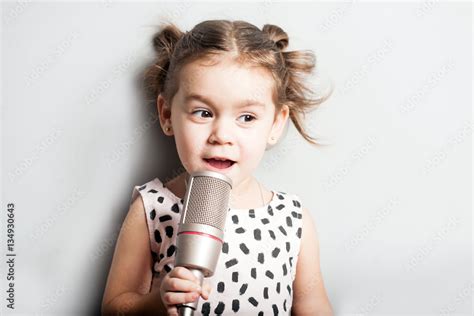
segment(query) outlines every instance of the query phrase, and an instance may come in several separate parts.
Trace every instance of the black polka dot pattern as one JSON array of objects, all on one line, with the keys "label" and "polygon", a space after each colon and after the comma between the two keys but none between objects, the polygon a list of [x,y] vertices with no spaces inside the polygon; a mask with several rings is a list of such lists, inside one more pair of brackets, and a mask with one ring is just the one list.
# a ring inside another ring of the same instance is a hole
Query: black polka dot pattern
[{"label": "black polka dot pattern", "polygon": [[214,313],[218,315],[223,313],[225,308],[225,304],[223,302],[219,302],[217,306],[214,311]]},{"label": "black polka dot pattern", "polygon": [[206,303],[202,304],[201,313],[204,315],[209,315],[210,313],[211,308],[210,307],[210,303],[208,302],[204,302]]},{"label": "black polka dot pattern", "polygon": [[167,253],[167,257],[171,257],[175,252],[176,248],[175,245],[172,245],[168,248]]},{"label": "black polka dot pattern", "polygon": [[243,243],[242,242],[239,246],[243,253],[247,255],[248,253],[249,255],[249,250],[245,244]]},{"label": "black polka dot pattern", "polygon": [[161,234],[159,230],[155,230],[154,232],[154,236],[155,240],[158,244],[162,243],[162,241]]},{"label": "black polka dot pattern", "polygon": [[275,248],[272,252],[272,256],[275,258],[277,258],[279,254],[280,250],[279,248]]},{"label": "black polka dot pattern", "polygon": [[169,215],[164,215],[159,217],[159,221],[163,223],[164,222],[172,220],[172,217]]},{"label": "black polka dot pattern", "polygon": [[244,285],[243,283],[239,291],[240,295],[241,295],[245,294],[246,290],[247,290],[248,284],[244,283]]},{"label": "black polka dot pattern", "polygon": [[222,246],[222,253],[228,253],[228,243],[224,242]]},{"label": "black polka dot pattern", "polygon": [[173,236],[174,228],[171,226],[167,226],[165,229],[166,235],[168,238],[172,238]]},{"label": "black polka dot pattern", "polygon": [[245,229],[241,227],[238,228],[234,231],[239,234],[243,234],[245,231]]},{"label": "black polka dot pattern", "polygon": [[225,263],[226,268],[229,268],[237,264],[238,263],[237,259],[233,259],[228,261]]},{"label": "black polka dot pattern", "polygon": [[224,282],[219,282],[217,285],[217,290],[219,293],[223,293],[225,288],[225,286]]},{"label": "black polka dot pattern", "polygon": [[238,312],[240,308],[240,305],[239,300],[235,299],[232,302],[232,311],[234,312]]},{"label": "black polka dot pattern", "polygon": [[[214,287],[208,301],[200,298],[197,311],[204,315],[278,315],[288,313],[292,306],[293,283],[296,272],[296,266],[302,233],[302,208],[298,196],[274,191],[273,199],[265,206],[244,210],[229,209],[224,235],[224,241],[214,274],[209,281]],[[153,261],[153,278],[157,280],[163,277],[173,269],[175,256],[179,250],[176,246],[176,235],[183,205],[183,200],[177,197],[157,179],[156,179],[134,189],[143,200],[150,239],[151,254]]]},{"label": "black polka dot pattern", "polygon": [[279,311],[277,305],[275,304],[272,305],[272,310],[274,315],[278,315]]},{"label": "black polka dot pattern", "polygon": [[238,224],[239,223],[238,218],[238,216],[236,215],[232,215],[232,217],[231,217],[234,224]]},{"label": "black polka dot pattern", "polygon": [[251,297],[247,300],[254,306],[258,306],[258,301],[253,297]]},{"label": "black polka dot pattern", "polygon": [[251,276],[254,280],[255,279],[257,278],[256,269],[257,268],[252,268],[251,271]]},{"label": "black polka dot pattern", "polygon": [[179,213],[179,208],[178,204],[174,204],[171,209],[171,211],[175,213]]}]

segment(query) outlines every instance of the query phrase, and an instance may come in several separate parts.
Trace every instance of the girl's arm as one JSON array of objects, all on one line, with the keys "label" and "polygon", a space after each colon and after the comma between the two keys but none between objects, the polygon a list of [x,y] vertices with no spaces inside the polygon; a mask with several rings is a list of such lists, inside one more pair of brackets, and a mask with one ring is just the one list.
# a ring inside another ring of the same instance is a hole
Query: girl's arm
[{"label": "girl's arm", "polygon": [[333,316],[332,308],[325,290],[324,284],[320,269],[319,248],[319,243],[315,227],[312,220],[311,214],[303,207],[302,217],[303,221],[302,228],[302,237],[297,264],[296,275],[293,285],[293,299],[292,316],[308,315],[315,316]]},{"label": "girl's arm", "polygon": [[141,197],[137,197],[131,205],[128,213],[124,221],[116,244],[114,256],[112,262],[102,303],[102,315],[157,315],[166,314],[166,310],[163,305],[160,297],[159,284],[154,284],[153,289],[150,290],[152,275],[152,260],[147,225]]}]

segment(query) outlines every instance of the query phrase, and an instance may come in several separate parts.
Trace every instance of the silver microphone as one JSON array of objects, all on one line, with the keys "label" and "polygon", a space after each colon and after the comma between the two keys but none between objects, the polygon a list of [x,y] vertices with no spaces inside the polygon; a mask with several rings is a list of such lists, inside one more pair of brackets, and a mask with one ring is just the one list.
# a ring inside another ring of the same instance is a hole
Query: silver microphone
[{"label": "silver microphone", "polygon": [[[177,237],[176,248],[175,267],[180,266],[188,268],[199,280],[202,287],[203,278],[213,276],[217,262],[222,249],[224,233],[224,228],[229,207],[230,192],[232,188],[232,180],[223,174],[211,171],[200,171],[189,174],[183,205],[183,210],[180,221]],[[193,315],[197,307],[199,298],[195,302],[178,305],[179,316],[188,316]]]}]

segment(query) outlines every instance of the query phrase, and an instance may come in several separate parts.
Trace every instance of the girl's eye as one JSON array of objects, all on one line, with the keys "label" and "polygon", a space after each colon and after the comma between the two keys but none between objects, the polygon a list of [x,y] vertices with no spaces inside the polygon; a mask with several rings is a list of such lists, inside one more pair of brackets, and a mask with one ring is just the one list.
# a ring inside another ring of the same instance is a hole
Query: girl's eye
[{"label": "girl's eye", "polygon": [[199,115],[199,117],[212,117],[211,113],[209,111],[205,110],[197,110],[192,112],[193,115],[197,113],[201,113],[205,114],[205,116]]},{"label": "girl's eye", "polygon": [[251,122],[256,119],[255,117],[249,114],[245,114],[245,115],[240,116],[244,118],[244,122]]},{"label": "girl's eye", "polygon": [[[196,110],[192,112],[192,115],[196,115],[201,118],[208,118],[212,117],[212,113],[206,110]],[[248,114],[244,114],[239,117],[239,119],[243,118],[243,121],[241,122],[248,123],[249,123],[256,119],[257,118],[252,115]]]}]

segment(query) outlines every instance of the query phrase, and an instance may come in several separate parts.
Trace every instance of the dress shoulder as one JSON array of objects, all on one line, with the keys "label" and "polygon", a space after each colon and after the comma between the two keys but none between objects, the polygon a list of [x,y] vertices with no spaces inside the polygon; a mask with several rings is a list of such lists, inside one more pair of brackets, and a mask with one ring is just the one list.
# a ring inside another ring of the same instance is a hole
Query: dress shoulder
[{"label": "dress shoulder", "polygon": [[173,194],[169,189],[165,187],[160,179],[155,178],[145,184],[134,186],[132,193],[132,202],[140,195],[143,202],[150,242],[150,246],[154,264],[154,272],[159,274],[162,269],[169,270],[172,266],[173,256],[175,249],[174,243],[176,238],[177,228],[180,219],[180,215],[182,207],[182,200]]}]

